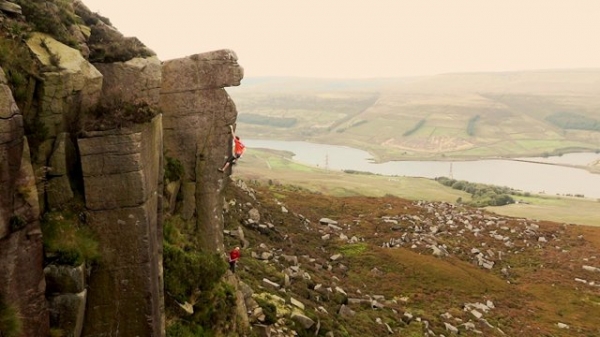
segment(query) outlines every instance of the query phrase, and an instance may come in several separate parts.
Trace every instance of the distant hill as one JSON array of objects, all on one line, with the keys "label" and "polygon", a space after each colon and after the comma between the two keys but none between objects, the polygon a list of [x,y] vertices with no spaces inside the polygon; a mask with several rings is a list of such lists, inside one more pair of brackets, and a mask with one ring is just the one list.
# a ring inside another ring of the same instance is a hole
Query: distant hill
[{"label": "distant hill", "polygon": [[240,132],[247,138],[263,138],[305,140],[333,144],[342,144],[367,150],[381,160],[426,158],[428,159],[542,155],[578,151],[592,151],[600,149],[600,69],[580,69],[576,70],[547,70],[493,73],[451,73],[425,77],[366,79],[319,79],[284,77],[254,78],[244,79],[240,87],[227,90],[236,102],[239,113]]}]

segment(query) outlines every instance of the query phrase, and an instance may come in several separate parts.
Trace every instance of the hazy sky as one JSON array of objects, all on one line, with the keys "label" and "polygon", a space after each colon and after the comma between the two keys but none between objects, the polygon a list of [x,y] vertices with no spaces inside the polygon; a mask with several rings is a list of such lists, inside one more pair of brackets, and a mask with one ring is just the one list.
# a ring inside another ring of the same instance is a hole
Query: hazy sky
[{"label": "hazy sky", "polygon": [[600,0],[253,0],[82,0],[91,10],[109,18],[115,27],[126,36],[135,36],[156,52],[161,61],[213,50],[227,48],[235,51],[246,76],[293,76],[350,78],[355,77],[394,77],[468,71],[500,71],[563,68],[600,68]]}]

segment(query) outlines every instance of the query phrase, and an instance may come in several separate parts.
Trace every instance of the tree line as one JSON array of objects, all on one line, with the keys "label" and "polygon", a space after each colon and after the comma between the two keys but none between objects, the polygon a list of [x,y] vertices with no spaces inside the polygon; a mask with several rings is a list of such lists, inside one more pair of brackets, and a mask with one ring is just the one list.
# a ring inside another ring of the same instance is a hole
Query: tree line
[{"label": "tree line", "polygon": [[445,177],[438,177],[434,179],[444,185],[457,190],[465,191],[471,195],[471,201],[465,203],[460,197],[458,201],[474,207],[497,206],[501,206],[516,203],[512,196],[513,195],[523,195],[522,193],[511,188],[470,182],[462,180],[457,180]]},{"label": "tree line", "polygon": [[574,129],[585,130],[600,131],[600,121],[593,118],[587,117],[579,114],[567,112],[558,112],[546,117],[547,121],[563,129]]}]

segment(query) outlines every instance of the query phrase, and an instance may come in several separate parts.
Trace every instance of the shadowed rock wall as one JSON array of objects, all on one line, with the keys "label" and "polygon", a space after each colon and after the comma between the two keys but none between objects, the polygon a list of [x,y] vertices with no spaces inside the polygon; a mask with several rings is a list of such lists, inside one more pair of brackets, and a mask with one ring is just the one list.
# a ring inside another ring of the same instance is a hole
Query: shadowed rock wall
[{"label": "shadowed rock wall", "polygon": [[222,198],[219,192],[223,189],[224,175],[218,171],[231,151],[231,136],[229,126],[235,123],[237,115],[236,106],[223,87],[239,85],[243,75],[243,69],[238,65],[235,53],[229,50],[219,50],[163,62],[162,85],[160,95],[160,106],[164,116],[164,143],[166,156],[176,158],[184,165],[185,173],[181,188],[183,199],[180,211],[183,219],[191,219],[196,216],[198,234],[203,243],[203,247],[208,251],[223,252],[222,213]]},{"label": "shadowed rock wall", "polygon": [[151,122],[126,129],[87,133],[84,138],[79,139],[79,144],[84,182],[86,205],[89,211],[88,223],[97,235],[102,255],[101,260],[90,276],[87,311],[83,332],[83,336],[162,336],[161,312],[162,308],[160,259],[162,243],[162,224],[159,220],[160,198],[162,178],[162,122],[159,114]]},{"label": "shadowed rock wall", "polygon": [[[221,50],[163,62],[144,53],[123,62],[91,64],[87,59],[96,54],[103,43],[123,44],[105,40],[101,35],[91,39],[94,30],[78,25],[80,50],[68,46],[51,36],[35,32],[28,33],[25,42],[40,71],[29,79],[22,111],[17,108],[4,75],[0,69],[0,247],[0,294],[8,304],[17,309],[23,325],[23,336],[49,336],[51,324],[69,334],[87,336],[163,336],[165,331],[162,266],[162,234],[163,153],[180,160],[185,168],[185,177],[180,181],[183,200],[179,209],[185,219],[194,219],[205,250],[209,252],[223,252],[222,190],[228,178],[217,170],[231,152],[230,126],[235,124],[237,113],[235,105],[223,87],[239,85],[244,74],[233,51]],[[97,238],[101,257],[91,268],[54,265],[57,261],[47,260],[46,276],[50,285],[47,289],[44,277],[44,252],[39,218],[47,211],[66,212],[84,194],[87,212],[79,213],[78,225],[90,226]],[[81,129],[100,103],[122,102],[135,103],[144,101],[154,108],[159,106],[163,112],[150,121],[116,130],[85,132]],[[25,135],[24,124],[28,126],[29,145]],[[85,7],[81,2],[75,2],[73,7]],[[87,46],[93,40],[95,44],[92,49]],[[77,286],[68,286],[76,279]]]},{"label": "shadowed rock wall", "polygon": [[45,296],[45,283],[43,269],[42,235],[39,220],[40,214],[34,173],[30,158],[29,146],[24,136],[23,119],[8,87],[4,73],[0,67],[0,235],[0,292],[7,303],[17,309],[23,322],[23,336],[46,336],[49,332],[49,318]]},{"label": "shadowed rock wall", "polygon": [[[90,288],[83,332],[83,336],[160,336],[164,333],[162,281],[162,178],[163,174],[162,141],[162,116],[158,115],[150,122],[118,130],[87,132],[78,141],[84,184],[86,206],[89,211],[88,223],[98,238],[102,256],[99,265],[92,270],[89,281]],[[145,58],[135,58],[129,61],[95,65],[103,75],[103,82],[101,102],[109,105],[127,102],[143,101],[152,106],[158,105],[161,70],[160,61],[155,57]]]},{"label": "shadowed rock wall", "polygon": [[[32,57],[33,70],[28,70],[26,84],[11,83],[20,93],[20,112],[13,98],[4,73],[0,70],[0,298],[17,311],[23,327],[22,336],[40,337],[50,335],[49,324],[61,329],[65,335],[104,336],[164,336],[164,314],[162,276],[162,120],[160,115],[148,122],[125,129],[102,132],[87,132],[78,140],[83,123],[98,103],[117,102],[138,103],[143,100],[154,108],[158,106],[161,78],[161,62],[155,57],[133,57],[152,55],[141,43],[113,37],[121,34],[111,27],[105,27],[111,34],[111,41],[106,41],[107,35],[92,36],[93,28],[85,25],[96,26],[102,22],[93,19],[88,9],[79,0],[57,8],[54,0],[29,6],[33,14],[21,17],[20,7],[14,3],[14,16],[6,17],[7,6],[0,6],[0,20],[7,26],[21,27],[21,23],[46,17],[59,32],[63,26],[51,20],[76,7],[85,24],[64,24],[77,32],[78,50],[64,44],[65,39],[27,30],[22,38]],[[39,218],[45,211],[69,212],[72,205],[80,200],[84,191],[88,212],[79,213],[80,225],[89,225],[97,235],[102,256],[99,263],[90,268],[55,265],[58,261],[45,259]],[[118,47],[112,56],[125,61],[92,65],[88,60],[90,53],[87,42],[94,43],[92,53],[97,56],[100,47]],[[43,262],[52,262],[45,271],[51,287],[46,287]],[[6,66],[14,76],[14,64],[7,62]],[[68,285],[74,277],[78,280],[76,288]],[[12,40],[21,41],[21,37],[12,36]],[[62,274],[76,275],[71,279]]]},{"label": "shadowed rock wall", "polygon": [[36,131],[42,139],[35,150],[36,155],[32,160],[36,175],[40,206],[43,213],[47,209],[56,209],[73,198],[72,186],[73,174],[77,166],[73,141],[77,132],[81,116],[97,103],[100,97],[103,80],[102,74],[82,56],[80,51],[66,45],[45,34],[33,32],[26,42],[30,50],[44,70],[40,75],[41,79],[35,82],[36,96],[33,100],[31,112],[24,112],[28,124],[36,126]]}]

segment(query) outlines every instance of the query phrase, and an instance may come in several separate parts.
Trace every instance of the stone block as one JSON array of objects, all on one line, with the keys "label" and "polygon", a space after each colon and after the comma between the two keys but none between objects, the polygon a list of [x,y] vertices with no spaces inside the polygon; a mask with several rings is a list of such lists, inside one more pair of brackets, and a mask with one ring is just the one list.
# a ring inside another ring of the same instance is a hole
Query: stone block
[{"label": "stone block", "polygon": [[68,293],[55,296],[49,298],[50,320],[52,326],[63,330],[66,336],[80,337],[82,331],[84,319],[87,296],[87,290],[83,290],[82,292],[75,294]]},{"label": "stone block", "polygon": [[75,163],[76,154],[75,153],[75,149],[69,137],[68,133],[64,132],[58,134],[54,143],[54,147],[50,156],[48,164],[50,168],[48,172],[48,176],[59,176],[66,175],[72,170]]},{"label": "stone block", "polygon": [[46,283],[46,294],[71,293],[79,293],[85,290],[85,265],[81,265],[76,267],[65,265],[49,265],[43,269],[44,271]]},{"label": "stone block", "polygon": [[[117,97],[123,101],[132,102],[137,100],[141,100],[151,105],[158,105],[160,97],[160,92],[162,73],[161,71],[162,67],[160,60],[156,57],[151,57],[147,58],[134,58],[125,62],[103,63],[93,64],[103,75],[102,99],[113,100]],[[104,102],[108,104],[113,102]]]},{"label": "stone block", "polygon": [[238,65],[237,60],[237,55],[232,50],[220,50],[197,54],[182,58],[166,61],[163,64],[163,76],[162,91],[163,93],[220,88],[239,85],[243,75],[243,68]]}]

